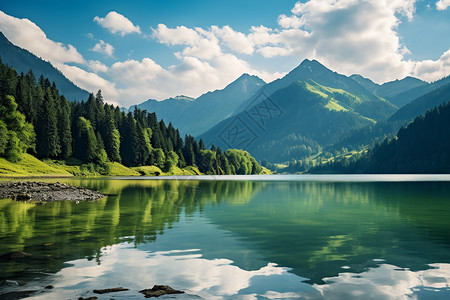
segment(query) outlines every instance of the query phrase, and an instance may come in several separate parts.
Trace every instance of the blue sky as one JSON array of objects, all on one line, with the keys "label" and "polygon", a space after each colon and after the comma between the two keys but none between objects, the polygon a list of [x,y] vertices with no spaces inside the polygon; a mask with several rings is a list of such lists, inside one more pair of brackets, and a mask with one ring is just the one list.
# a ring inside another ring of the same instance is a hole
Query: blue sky
[{"label": "blue sky", "polygon": [[450,0],[421,1],[405,0],[348,0],[256,1],[243,0],[215,1],[94,1],[83,3],[79,1],[25,1],[3,1],[0,5],[0,29],[14,43],[48,60],[79,86],[90,91],[102,89],[108,101],[127,106],[152,98],[160,100],[181,94],[197,97],[207,91],[222,88],[245,72],[257,75],[267,81],[274,80],[288,72],[306,58],[317,59],[330,68],[346,75],[358,73],[380,83],[411,75],[430,82],[450,74]]}]

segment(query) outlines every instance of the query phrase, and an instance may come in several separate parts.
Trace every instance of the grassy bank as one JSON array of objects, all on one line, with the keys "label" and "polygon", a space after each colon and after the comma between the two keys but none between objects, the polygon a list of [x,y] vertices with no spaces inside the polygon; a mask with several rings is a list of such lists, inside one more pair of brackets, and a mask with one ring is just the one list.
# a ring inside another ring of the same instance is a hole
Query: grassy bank
[{"label": "grassy bank", "polygon": [[22,160],[16,163],[12,163],[5,159],[0,157],[0,177],[8,178],[21,177],[50,177],[95,176],[157,176],[180,175],[199,175],[202,173],[195,167],[187,167],[183,169],[176,167],[168,172],[164,172],[159,168],[155,166],[145,166],[129,168],[117,162],[112,163],[108,163],[108,173],[102,174],[98,171],[98,167],[92,164],[77,164],[73,161],[68,162],[52,160],[46,160],[42,161],[29,154],[23,154]]}]

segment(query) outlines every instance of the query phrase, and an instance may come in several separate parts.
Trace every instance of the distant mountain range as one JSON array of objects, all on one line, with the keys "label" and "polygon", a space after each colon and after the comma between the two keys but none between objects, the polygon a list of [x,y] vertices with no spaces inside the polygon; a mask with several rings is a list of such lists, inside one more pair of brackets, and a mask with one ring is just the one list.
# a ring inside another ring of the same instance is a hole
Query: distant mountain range
[{"label": "distant mountain range", "polygon": [[82,89],[77,86],[68,79],[57,69],[49,62],[45,61],[26,50],[14,45],[6,38],[2,32],[0,32],[0,57],[2,62],[14,68],[19,74],[19,76],[22,71],[25,75],[31,69],[37,80],[42,75],[46,78],[55,83],[57,87],[66,98],[71,101],[86,101],[90,93]]},{"label": "distant mountain range", "polygon": [[244,74],[223,89],[206,93],[196,99],[184,96],[180,96],[162,101],[149,100],[137,105],[138,108],[152,112],[156,112],[157,115],[167,123],[172,122],[173,125],[179,128],[182,134],[188,133],[197,136],[233,114],[235,111],[244,101],[249,99],[258,89],[265,85],[265,81],[256,76]]},{"label": "distant mountain range", "polygon": [[416,78],[408,76],[401,80],[396,80],[379,85],[370,80],[359,75],[352,75],[351,78],[359,83],[372,93],[384,98],[400,108],[404,106],[413,100],[430,92],[438,88],[450,83],[450,75],[432,83],[431,84]]},{"label": "distant mountain range", "polygon": [[[352,129],[359,128],[375,123],[388,117],[397,110],[397,107],[384,99],[373,94],[353,79],[330,70],[315,60],[304,60],[300,65],[284,77],[264,86],[252,97],[241,105],[233,116],[219,123],[201,136],[206,144],[213,143],[222,147],[247,148],[257,159],[282,162],[290,160],[294,157],[298,159],[312,154],[321,148],[334,142],[342,135]],[[242,132],[240,136],[235,134]]]},{"label": "distant mountain range", "polygon": [[[207,93],[196,99],[180,96],[162,101],[149,100],[136,106],[140,108],[156,112],[166,123],[171,122],[184,133],[192,134],[203,139],[206,145],[214,144],[223,148],[239,148],[246,149],[259,160],[266,159],[273,162],[281,162],[308,157],[325,149],[340,147],[367,145],[388,135],[393,135],[401,126],[405,126],[418,115],[444,102],[445,89],[438,97],[426,94],[446,85],[450,79],[444,78],[431,84],[413,77],[408,77],[379,85],[368,79],[356,74],[348,77],[328,69],[318,61],[306,59],[284,77],[267,84],[257,77],[245,74],[223,89]],[[415,101],[420,95],[424,99]]]}]

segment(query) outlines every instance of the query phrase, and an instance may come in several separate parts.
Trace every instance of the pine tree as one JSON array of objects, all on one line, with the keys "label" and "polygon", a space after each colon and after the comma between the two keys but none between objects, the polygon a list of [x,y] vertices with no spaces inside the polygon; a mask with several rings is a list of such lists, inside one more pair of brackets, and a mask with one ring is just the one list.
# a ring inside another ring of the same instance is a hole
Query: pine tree
[{"label": "pine tree", "polygon": [[44,139],[40,143],[39,153],[41,157],[52,157],[57,158],[61,150],[59,142],[57,122],[57,114],[54,100],[51,91],[50,87],[47,87],[44,98],[44,103],[42,113],[43,122],[42,123],[43,127],[41,130],[46,131],[43,133]]},{"label": "pine tree", "polygon": [[116,127],[114,123],[113,110],[108,113],[106,124],[105,137],[104,143],[105,141],[105,149],[110,160],[112,161],[121,162],[120,151],[120,134]]},{"label": "pine tree", "polygon": [[60,143],[61,147],[61,151],[60,158],[66,159],[72,155],[72,137],[70,117],[70,106],[68,102],[64,96],[60,96],[60,106],[59,104],[60,110],[58,116],[58,126]]},{"label": "pine tree", "polygon": [[93,162],[97,159],[98,155],[98,147],[95,133],[91,124],[89,120],[87,120],[83,117],[79,117],[77,123],[76,129],[77,129],[74,155],[78,158],[85,162]]}]

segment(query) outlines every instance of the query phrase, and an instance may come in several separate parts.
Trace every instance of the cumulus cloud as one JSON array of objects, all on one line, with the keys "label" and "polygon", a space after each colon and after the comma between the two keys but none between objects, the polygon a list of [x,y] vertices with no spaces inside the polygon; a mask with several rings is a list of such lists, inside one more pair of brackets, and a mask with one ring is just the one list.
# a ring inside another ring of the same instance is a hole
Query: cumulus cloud
[{"label": "cumulus cloud", "polygon": [[158,24],[157,28],[153,30],[153,36],[158,39],[159,42],[168,45],[193,45],[197,43],[197,42],[201,40],[201,36],[196,30],[188,28],[184,26],[178,26],[174,28],[169,28],[163,24]]},{"label": "cumulus cloud", "polygon": [[107,43],[102,40],[99,41],[99,42],[95,44],[95,45],[91,50],[95,52],[102,53],[110,57],[112,57],[113,56],[114,48],[111,44]]},{"label": "cumulus cloud", "polygon": [[80,68],[75,66],[70,66],[65,64],[61,64],[56,67],[63,72],[63,74],[76,84],[82,88],[90,92],[94,92],[101,89],[104,97],[109,103],[118,104],[119,96],[119,91],[116,89],[115,84],[105,79],[94,73],[86,71]]},{"label": "cumulus cloud", "polygon": [[92,60],[88,62],[88,66],[90,70],[91,70],[95,73],[103,72],[103,73],[107,71],[108,69],[108,67],[99,61],[97,60],[94,61]]},{"label": "cumulus cloud", "polygon": [[450,5],[450,0],[438,0],[440,1],[436,2],[436,8],[439,10],[446,10]]},{"label": "cumulus cloud", "polygon": [[450,75],[450,49],[444,53],[439,59],[435,61],[431,60],[427,60],[416,62],[414,66],[414,75],[423,79],[427,81],[434,81],[446,75]]},{"label": "cumulus cloud", "polygon": [[233,55],[224,53],[207,61],[197,57],[186,55],[179,53],[179,63],[164,68],[149,58],[145,58],[140,61],[134,60],[130,60],[115,63],[108,69],[107,74],[111,77],[112,81],[117,83],[116,86],[122,105],[132,105],[143,101],[149,98],[161,100],[181,94],[197,97],[208,91],[223,88],[228,84],[236,79],[243,73],[249,73],[257,75],[264,79],[274,80],[274,76],[281,76],[281,73],[272,74],[268,72],[253,70],[249,64]]},{"label": "cumulus cloud", "polygon": [[66,63],[85,63],[84,59],[74,46],[70,45],[65,45],[59,42],[55,42],[47,38],[46,34],[34,23],[27,19],[21,19],[10,16],[0,11],[0,30],[12,43],[29,51],[45,60],[55,64]]},{"label": "cumulus cloud", "polygon": [[294,15],[290,16],[289,17],[283,14],[278,17],[278,24],[283,28],[299,28],[304,25],[303,21],[298,17]]},{"label": "cumulus cloud", "polygon": [[109,30],[112,34],[118,33],[122,36],[127,34],[136,33],[140,34],[141,32],[140,27],[132,23],[129,19],[122,15],[114,11],[111,11],[103,18],[96,16],[93,20],[101,26]]},{"label": "cumulus cloud", "polygon": [[400,21],[398,14],[411,21],[414,13],[414,1],[400,0],[358,1],[349,0],[312,0],[305,2],[299,2],[294,5],[291,16],[279,15],[278,23],[282,29],[277,31],[258,32],[258,39],[263,41],[256,51],[265,57],[283,56],[306,57],[315,58],[327,65],[343,73],[361,73],[372,78],[377,81],[383,81],[405,76],[411,72],[412,68],[411,64],[403,62],[403,54],[408,51],[401,43],[396,30]]},{"label": "cumulus cloud", "polygon": [[236,52],[251,55],[254,51],[253,43],[244,33],[234,31],[230,26],[225,26],[221,28],[217,26],[211,26],[211,30],[216,36],[220,38],[225,46],[232,50]]}]

